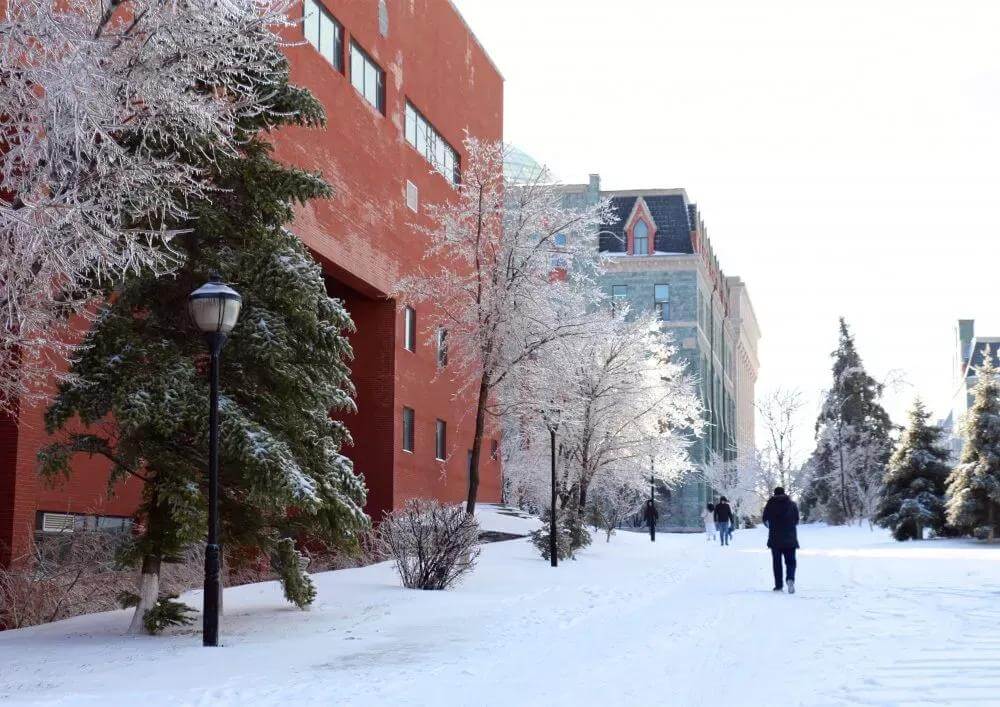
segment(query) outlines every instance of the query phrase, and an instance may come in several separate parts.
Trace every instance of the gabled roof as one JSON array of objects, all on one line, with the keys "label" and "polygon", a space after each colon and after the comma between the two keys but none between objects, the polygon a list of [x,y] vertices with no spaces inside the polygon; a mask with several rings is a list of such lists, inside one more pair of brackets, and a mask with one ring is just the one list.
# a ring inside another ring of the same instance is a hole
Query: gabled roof
[{"label": "gabled roof", "polygon": [[632,191],[624,193],[616,192],[603,192],[601,196],[609,198],[612,212],[619,218],[616,223],[602,225],[602,233],[600,237],[600,250],[607,252],[623,252],[627,249],[624,234],[628,218],[634,209],[637,198],[641,196],[656,225],[655,250],[659,252],[676,253],[694,253],[690,235],[693,227],[690,217],[690,208],[683,190],[649,190],[648,192]]}]

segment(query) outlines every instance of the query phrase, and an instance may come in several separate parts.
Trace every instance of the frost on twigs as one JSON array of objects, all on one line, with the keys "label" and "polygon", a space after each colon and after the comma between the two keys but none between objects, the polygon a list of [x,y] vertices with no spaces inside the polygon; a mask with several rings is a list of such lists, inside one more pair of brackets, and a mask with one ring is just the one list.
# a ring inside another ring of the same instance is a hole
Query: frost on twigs
[{"label": "frost on twigs", "polygon": [[87,315],[93,299],[107,292],[125,274],[147,270],[168,272],[177,262],[169,241],[178,232],[163,224],[184,222],[190,202],[208,194],[206,175],[193,166],[192,152],[212,160],[231,154],[245,140],[240,121],[275,110],[267,93],[251,89],[252,83],[268,79],[281,44],[278,32],[293,21],[286,16],[290,0],[104,0],[20,0],[8,4],[6,17],[0,24],[0,311],[0,404],[13,405],[19,397],[32,394],[66,356],[70,315]]},{"label": "frost on twigs", "polygon": [[464,574],[472,569],[479,554],[479,526],[474,516],[467,513],[460,505],[446,505],[431,499],[411,499],[400,509],[386,515],[375,533],[380,555],[393,558],[404,587],[418,589],[446,589]]}]

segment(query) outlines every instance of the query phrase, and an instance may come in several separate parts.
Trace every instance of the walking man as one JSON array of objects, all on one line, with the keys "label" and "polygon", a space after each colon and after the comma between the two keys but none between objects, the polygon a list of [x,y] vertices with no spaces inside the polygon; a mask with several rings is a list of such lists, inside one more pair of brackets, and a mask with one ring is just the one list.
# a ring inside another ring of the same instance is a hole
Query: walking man
[{"label": "walking man", "polygon": [[713,516],[720,539],[720,544],[724,546],[729,544],[729,531],[733,518],[732,511],[727,499],[724,495],[715,506],[714,512]]},{"label": "walking man", "polygon": [[799,521],[799,514],[797,506],[786,494],[782,487],[776,487],[772,496],[765,505],[762,516],[763,523],[769,529],[767,545],[771,550],[775,585],[773,591],[783,591],[782,572],[782,560],[784,560],[784,574],[789,594],[795,594],[796,550],[799,546],[797,538],[797,525]]}]

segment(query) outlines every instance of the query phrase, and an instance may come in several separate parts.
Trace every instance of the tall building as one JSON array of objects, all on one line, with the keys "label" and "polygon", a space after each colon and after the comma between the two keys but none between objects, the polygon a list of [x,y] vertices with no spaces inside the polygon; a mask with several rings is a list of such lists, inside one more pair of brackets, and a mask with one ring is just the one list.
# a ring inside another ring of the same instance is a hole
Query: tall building
[{"label": "tall building", "polygon": [[953,364],[953,394],[950,413],[941,424],[944,430],[953,459],[957,461],[961,454],[963,443],[961,432],[961,425],[973,402],[972,390],[978,380],[976,373],[977,368],[982,365],[987,354],[992,357],[994,363],[1000,362],[1000,336],[988,337],[975,335],[975,319],[959,319],[955,329],[955,344]]},{"label": "tall building", "polygon": [[[426,225],[425,204],[452,199],[464,160],[463,139],[466,133],[488,141],[502,138],[503,77],[449,0],[303,0],[304,21],[287,48],[293,81],[311,90],[326,107],[329,122],[324,129],[289,128],[273,136],[278,160],[322,173],[335,190],[334,197],[299,207],[292,229],[304,240],[326,273],[329,292],[345,301],[358,330],[351,338],[355,356],[352,368],[358,411],[346,419],[355,444],[346,450],[369,487],[368,511],[375,518],[407,498],[421,496],[456,501],[465,498],[475,403],[438,365],[437,336],[419,310],[407,310],[393,297],[394,284],[424,262],[427,240],[418,227]],[[45,405],[24,405],[15,419],[0,420],[0,564],[19,554],[33,531],[120,525],[135,511],[141,490],[135,482],[119,485],[110,499],[106,492],[106,464],[80,456],[75,463],[78,471],[68,483],[46,488],[37,477],[37,450],[47,442],[42,422]],[[500,469],[488,439],[481,464],[480,499],[499,500]],[[442,429],[446,447],[443,455],[435,444]]]},{"label": "tall building", "polygon": [[[754,449],[754,391],[759,365],[757,351],[760,332],[746,285],[739,277],[727,277],[720,267],[697,208],[682,189],[601,191],[599,175],[591,175],[588,184],[566,187],[566,201],[568,205],[592,203],[607,197],[618,221],[604,225],[598,235],[598,249],[606,257],[602,283],[614,303],[627,304],[631,312],[655,311],[662,318],[665,331],[670,333],[688,369],[697,380],[708,423],[704,437],[692,447],[692,463],[698,465],[714,454],[727,461],[746,463]],[[661,496],[661,523],[666,529],[689,530],[701,528],[700,514],[713,492],[701,481],[691,480]]]}]

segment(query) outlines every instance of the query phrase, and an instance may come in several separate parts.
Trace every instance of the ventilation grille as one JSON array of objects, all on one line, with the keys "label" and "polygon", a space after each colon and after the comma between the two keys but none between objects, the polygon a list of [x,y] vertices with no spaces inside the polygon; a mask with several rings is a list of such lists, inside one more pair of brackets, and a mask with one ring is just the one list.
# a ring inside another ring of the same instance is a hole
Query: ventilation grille
[{"label": "ventilation grille", "polygon": [[73,532],[74,528],[75,518],[72,514],[48,513],[42,513],[42,531],[49,533]]},{"label": "ventilation grille", "polygon": [[414,184],[408,180],[406,182],[406,206],[412,211],[416,213],[418,210],[418,190],[415,184]]}]

